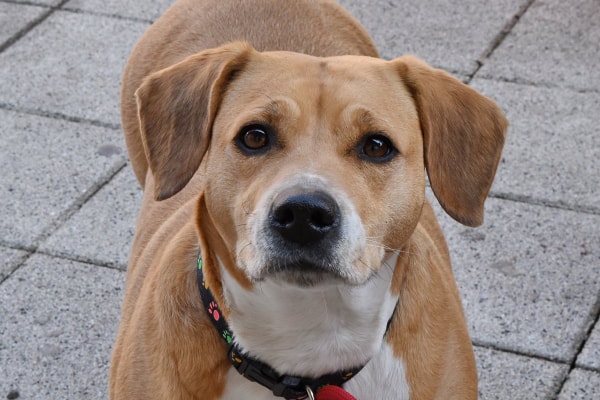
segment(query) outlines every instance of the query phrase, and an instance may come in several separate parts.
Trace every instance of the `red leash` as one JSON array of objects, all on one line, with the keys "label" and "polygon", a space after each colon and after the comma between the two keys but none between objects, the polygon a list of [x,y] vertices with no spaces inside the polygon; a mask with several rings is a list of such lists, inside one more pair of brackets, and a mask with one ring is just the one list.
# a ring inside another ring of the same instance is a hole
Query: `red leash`
[{"label": "red leash", "polygon": [[338,386],[328,385],[319,390],[316,395],[316,400],[357,400],[353,396],[342,388]]}]

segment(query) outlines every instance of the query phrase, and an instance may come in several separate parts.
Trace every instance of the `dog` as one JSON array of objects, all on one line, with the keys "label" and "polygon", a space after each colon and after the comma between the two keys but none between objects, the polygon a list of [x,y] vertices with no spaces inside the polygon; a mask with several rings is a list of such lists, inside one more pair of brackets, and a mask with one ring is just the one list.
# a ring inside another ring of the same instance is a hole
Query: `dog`
[{"label": "dog", "polygon": [[474,356],[444,237],[425,195],[427,173],[432,191],[445,211],[463,225],[481,225],[484,207],[500,158],[508,123],[498,105],[458,80],[410,55],[383,61],[364,28],[332,0],[179,0],[149,28],[132,52],[124,73],[122,91],[122,122],[132,167],[145,192],[129,260],[122,317],[112,357],[110,379],[110,399],[324,399],[477,399],[477,377]]}]

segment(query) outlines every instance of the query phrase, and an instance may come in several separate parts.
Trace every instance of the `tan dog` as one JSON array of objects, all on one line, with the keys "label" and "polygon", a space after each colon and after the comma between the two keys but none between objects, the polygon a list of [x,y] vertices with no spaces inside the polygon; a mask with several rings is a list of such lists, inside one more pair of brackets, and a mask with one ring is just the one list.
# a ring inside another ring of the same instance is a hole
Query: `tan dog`
[{"label": "tan dog", "polygon": [[[499,161],[507,123],[497,105],[448,75],[410,56],[388,61],[379,60],[374,46],[364,29],[334,2],[311,0],[180,0],[148,30],[133,52],[124,75],[122,107],[124,129],[133,167],[145,193],[129,264],[122,320],[112,359],[110,392],[112,399],[276,399],[269,389],[240,375],[232,365],[248,356],[274,369],[276,382],[293,378],[302,399],[323,386],[320,376],[356,374],[342,386],[358,400],[393,399],[474,399],[478,396],[475,362],[444,238],[424,195],[426,169],[434,192],[448,214],[471,227],[482,223],[483,207]],[[227,320],[238,353],[228,354],[228,345],[211,320]],[[203,277],[214,299],[202,301],[198,283],[197,258],[201,252]]]}]

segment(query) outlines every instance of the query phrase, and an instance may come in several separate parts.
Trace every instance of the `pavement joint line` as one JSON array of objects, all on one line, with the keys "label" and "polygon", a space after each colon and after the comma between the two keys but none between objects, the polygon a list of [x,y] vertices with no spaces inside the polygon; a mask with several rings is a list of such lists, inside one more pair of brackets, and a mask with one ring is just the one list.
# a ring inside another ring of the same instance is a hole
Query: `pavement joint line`
[{"label": "pavement joint line", "polygon": [[513,349],[499,345],[483,341],[479,341],[474,339],[472,342],[473,346],[519,356],[523,357],[536,359],[541,361],[550,362],[556,364],[560,364],[566,366],[570,365],[570,361],[562,359],[557,357],[553,357],[545,356],[531,352],[526,352]]},{"label": "pavement joint line", "polygon": [[488,197],[493,198],[526,204],[569,211],[586,214],[595,215],[600,215],[600,207],[595,206],[581,205],[574,204],[562,201],[550,200],[527,195],[523,195],[511,193],[491,191]]},{"label": "pavement joint line", "polygon": [[570,377],[571,370],[570,370],[565,373],[563,373],[559,383],[555,390],[554,396],[549,399],[550,400],[558,400],[564,388],[565,384],[568,380]]},{"label": "pavement joint line", "polygon": [[577,369],[581,370],[598,374],[600,374],[600,368],[589,367],[584,365],[579,365],[578,364]]},{"label": "pavement joint line", "polygon": [[[584,214],[595,215],[600,215],[600,207],[579,205],[569,203],[560,201],[555,201],[527,195],[522,195],[514,193],[501,192],[492,190],[488,195],[488,198],[492,198],[496,199],[537,206],[575,212]],[[427,188],[432,189],[428,179],[425,184]]]},{"label": "pavement joint line", "polygon": [[30,254],[15,268],[0,281],[0,285],[9,278],[21,268],[29,258],[35,254],[46,254],[39,250],[40,244],[49,237],[61,227],[90,199],[104,187],[111,182],[113,178],[127,166],[128,162],[124,161],[111,169],[81,195],[76,198],[72,204],[63,211],[33,240],[33,244],[29,250]]},{"label": "pavement joint line", "polygon": [[0,286],[6,281],[28,261],[35,253],[36,252],[28,252],[12,270],[2,278],[0,280]]},{"label": "pavement joint line", "polygon": [[584,94],[596,94],[600,93],[600,89],[593,88],[587,89],[583,89],[570,86],[565,86],[543,82],[538,82],[524,79],[520,78],[508,78],[501,76],[485,75],[475,77],[478,79],[496,82],[508,83],[533,87],[545,89],[555,89],[566,90],[577,93]]},{"label": "pavement joint line", "polygon": [[579,366],[577,362],[579,356],[583,350],[590,337],[595,326],[600,326],[598,321],[600,320],[600,295],[598,295],[596,301],[590,314],[591,318],[591,322],[582,336],[582,337],[575,355],[571,363],[570,363],[568,372],[562,381],[557,394],[561,393],[573,370],[578,369],[583,369],[596,372],[600,372],[593,368],[588,367],[584,366]]},{"label": "pavement joint line", "polygon": [[27,252],[20,259],[18,263],[9,271],[7,275],[0,279],[0,287],[3,282],[7,280],[14,272],[27,262],[34,252],[34,250],[20,246],[16,246],[6,245],[0,242],[0,246],[14,250],[17,250]]},{"label": "pavement joint line", "polygon": [[538,354],[523,352],[489,343],[473,340],[473,345],[477,347],[489,349],[506,353],[553,363],[568,366],[568,370],[563,375],[558,386],[553,400],[557,399],[561,393],[573,370],[580,369],[596,373],[600,373],[600,369],[595,368],[582,365],[578,365],[577,361],[579,356],[583,350],[595,327],[598,326],[600,319],[600,294],[590,313],[591,321],[581,336],[580,342],[571,360],[567,361],[556,358],[538,355]]},{"label": "pavement joint line", "polygon": [[95,11],[88,10],[66,6],[67,7],[61,7],[60,11],[70,12],[75,14],[79,14],[111,18],[121,20],[133,22],[139,22],[146,23],[150,25],[155,21],[143,18],[129,16],[125,16],[121,15]]},{"label": "pavement joint line", "polygon": [[[582,365],[576,365],[576,367],[575,369],[583,370],[589,372],[600,374],[600,368],[588,367],[590,366]],[[569,375],[571,371],[572,372],[571,370],[569,373]]]},{"label": "pavement joint line", "polygon": [[0,103],[0,109],[32,115],[48,118],[67,121],[70,122],[87,124],[89,125],[116,130],[121,130],[121,125],[119,124],[109,123],[102,121],[73,116],[61,113],[20,107],[12,104],[4,103]]},{"label": "pavement joint line", "polygon": [[464,83],[468,85],[470,85],[475,76],[480,69],[483,65],[477,58],[475,61],[475,66],[472,71],[467,74],[463,82]]},{"label": "pavement joint line", "polygon": [[86,203],[103,188],[112,181],[113,178],[126,167],[128,162],[124,160],[116,166],[110,169],[105,175],[101,177],[84,192],[74,200],[74,202],[58,215],[34,240],[36,248],[36,252],[42,242],[44,241],[61,227]]},{"label": "pavement joint line", "polygon": [[3,247],[8,248],[13,250],[17,250],[27,252],[35,252],[36,248],[33,246],[24,245],[7,241],[3,239],[0,239],[0,247]]},{"label": "pavement joint line", "polygon": [[511,18],[501,29],[499,33],[494,37],[488,46],[476,60],[477,66],[468,78],[469,83],[472,80],[484,64],[484,63],[503,42],[508,35],[510,33],[530,7],[536,0],[526,0],[519,8],[515,14]]},{"label": "pavement joint line", "polygon": [[[57,10],[70,0],[61,0],[57,5],[49,6],[42,6],[48,10],[44,12],[24,26],[24,27],[1,44],[0,45],[0,54],[4,52],[8,48],[14,44],[32,30],[43,22],[49,17]],[[27,4],[25,3],[15,3],[18,4]],[[36,4],[37,7],[41,5]]]},{"label": "pavement joint line", "polygon": [[42,250],[39,250],[35,253],[38,254],[52,257],[86,264],[98,267],[103,268],[120,271],[122,272],[126,271],[126,266],[119,264],[107,262],[89,257],[59,252],[55,252]]},{"label": "pavement joint line", "polygon": [[584,369],[590,371],[600,372],[594,368],[583,366],[578,365],[577,360],[591,336],[593,331],[596,326],[600,326],[598,322],[600,319],[600,296],[599,294],[590,314],[592,320],[584,334],[582,338],[576,353],[573,360],[569,366],[569,371],[566,378],[561,382],[560,390],[559,393],[567,382],[568,378],[571,374],[575,368]]},{"label": "pavement joint line", "polygon": [[126,266],[118,264],[114,264],[87,257],[75,255],[71,255],[64,253],[40,250],[31,246],[21,245],[17,245],[6,242],[0,240],[0,247],[26,252],[17,265],[4,278],[0,280],[0,285],[6,281],[13,273],[27,262],[33,255],[43,255],[65,260],[77,262],[108,269],[115,270],[122,272],[126,272]]},{"label": "pavement joint line", "polygon": [[9,4],[22,5],[33,6],[43,8],[53,8],[54,6],[46,4],[37,3],[32,1],[27,1],[7,0],[0,0],[0,3],[5,3]]}]

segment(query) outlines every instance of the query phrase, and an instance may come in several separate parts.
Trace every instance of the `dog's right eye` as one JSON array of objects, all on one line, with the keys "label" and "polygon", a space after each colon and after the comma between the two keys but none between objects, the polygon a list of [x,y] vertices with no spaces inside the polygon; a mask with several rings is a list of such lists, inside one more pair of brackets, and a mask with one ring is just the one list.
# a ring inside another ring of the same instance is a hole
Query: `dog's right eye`
[{"label": "dog's right eye", "polygon": [[271,144],[271,128],[263,125],[249,125],[241,129],[236,138],[237,146],[243,151],[248,154],[256,154],[268,150]]},{"label": "dog's right eye", "polygon": [[358,151],[359,157],[365,160],[376,163],[383,163],[391,160],[398,152],[388,137],[382,134],[375,133],[373,134],[369,134],[363,138],[358,147]]}]

